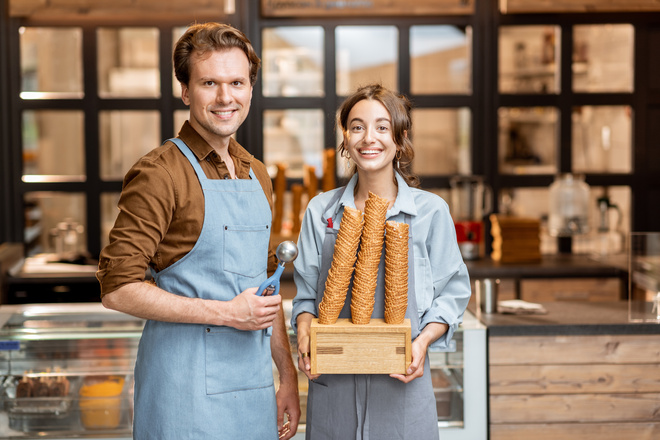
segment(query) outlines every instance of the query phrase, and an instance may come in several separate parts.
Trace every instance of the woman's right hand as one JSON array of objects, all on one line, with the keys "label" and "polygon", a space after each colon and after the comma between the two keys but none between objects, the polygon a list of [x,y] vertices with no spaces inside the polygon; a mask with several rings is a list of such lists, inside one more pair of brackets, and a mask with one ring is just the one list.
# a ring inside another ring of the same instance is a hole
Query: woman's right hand
[{"label": "woman's right hand", "polygon": [[314,380],[321,375],[312,375],[311,372],[310,345],[310,338],[309,336],[313,315],[307,313],[303,313],[298,316],[297,321],[298,334],[297,338],[298,354],[298,369],[305,374],[310,380]]}]

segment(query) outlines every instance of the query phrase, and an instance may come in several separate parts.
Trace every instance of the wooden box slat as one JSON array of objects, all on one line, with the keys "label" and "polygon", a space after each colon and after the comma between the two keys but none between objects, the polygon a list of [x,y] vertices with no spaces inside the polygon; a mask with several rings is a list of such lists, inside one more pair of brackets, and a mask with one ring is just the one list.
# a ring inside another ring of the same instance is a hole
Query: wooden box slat
[{"label": "wooden box slat", "polygon": [[368,325],[357,325],[352,323],[347,319],[340,319],[333,325],[321,325],[315,317],[312,322],[310,332],[310,347],[311,369],[312,374],[404,374],[411,361],[411,331],[410,322],[407,318],[403,324],[386,324],[383,319],[372,319]]}]

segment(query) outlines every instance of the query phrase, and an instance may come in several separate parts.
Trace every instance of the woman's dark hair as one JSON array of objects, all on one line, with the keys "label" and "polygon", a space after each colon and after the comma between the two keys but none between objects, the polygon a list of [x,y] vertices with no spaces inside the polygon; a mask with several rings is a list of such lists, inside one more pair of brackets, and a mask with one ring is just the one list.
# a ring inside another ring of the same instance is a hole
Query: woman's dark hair
[{"label": "woman's dark hair", "polygon": [[[359,88],[354,94],[350,96],[342,103],[337,112],[337,127],[345,136],[348,129],[348,116],[353,107],[362,100],[374,100],[380,102],[389,112],[392,122],[392,134],[397,150],[393,163],[394,168],[404,179],[410,187],[420,187],[420,180],[412,171],[412,162],[415,154],[410,139],[412,124],[411,114],[412,106],[409,100],[403,95],[394,92],[378,84],[371,84]],[[339,155],[344,155],[346,151],[343,139],[338,148]],[[356,171],[354,167],[353,173]]]},{"label": "woman's dark hair", "polygon": [[249,63],[251,85],[255,84],[261,62],[248,38],[239,30],[229,25],[212,22],[208,23],[191,25],[176,43],[173,53],[173,62],[176,79],[183,84],[188,85],[190,77],[190,58],[193,53],[202,54],[209,51],[237,48],[241,49],[247,56]]}]

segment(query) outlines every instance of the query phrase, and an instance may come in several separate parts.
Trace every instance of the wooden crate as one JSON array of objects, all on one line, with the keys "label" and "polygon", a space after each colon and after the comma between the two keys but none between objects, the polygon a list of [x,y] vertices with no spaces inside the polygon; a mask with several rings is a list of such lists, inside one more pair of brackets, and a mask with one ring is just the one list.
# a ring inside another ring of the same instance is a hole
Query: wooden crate
[{"label": "wooden crate", "polygon": [[411,361],[411,327],[409,319],[405,319],[402,324],[386,324],[383,319],[372,319],[370,323],[365,325],[358,325],[351,323],[349,319],[339,319],[335,324],[329,325],[319,324],[316,318],[311,323],[310,340],[311,374],[404,374]]}]

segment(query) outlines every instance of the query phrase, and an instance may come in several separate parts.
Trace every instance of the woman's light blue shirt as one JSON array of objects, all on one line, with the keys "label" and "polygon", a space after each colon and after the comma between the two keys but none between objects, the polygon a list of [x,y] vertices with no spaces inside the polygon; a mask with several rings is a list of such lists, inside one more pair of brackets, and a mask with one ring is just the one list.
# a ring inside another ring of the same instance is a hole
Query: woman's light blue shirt
[{"label": "woman's light blue shirt", "polygon": [[[409,187],[397,173],[398,193],[394,204],[387,212],[387,220],[404,222],[405,213],[410,215],[415,259],[414,266],[415,294],[420,322],[420,331],[430,322],[447,323],[450,330],[433,345],[439,348],[447,348],[455,330],[461,322],[471,294],[469,276],[458,247],[454,224],[447,204],[441,197],[426,191]],[[298,241],[299,255],[294,264],[294,280],[298,291],[293,301],[292,326],[297,331],[296,319],[300,313],[307,312],[317,317],[316,301],[323,241],[327,224],[324,214],[334,194],[342,188],[338,188],[318,195],[309,202],[304,216]],[[352,177],[338,203],[340,207],[336,220],[341,222],[344,206],[355,208],[354,191],[358,178],[357,174]]]}]

